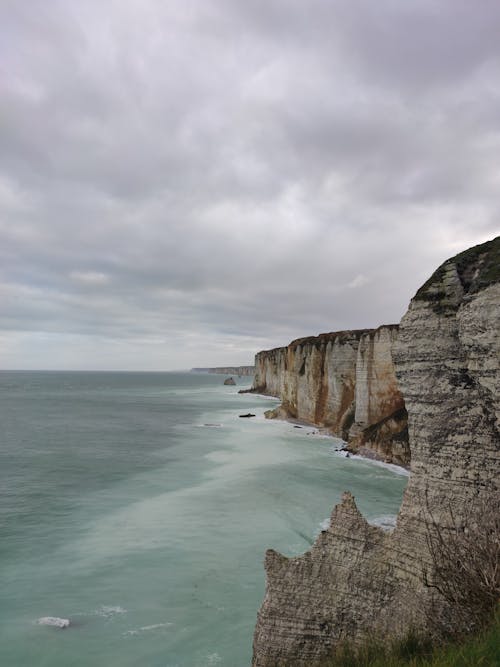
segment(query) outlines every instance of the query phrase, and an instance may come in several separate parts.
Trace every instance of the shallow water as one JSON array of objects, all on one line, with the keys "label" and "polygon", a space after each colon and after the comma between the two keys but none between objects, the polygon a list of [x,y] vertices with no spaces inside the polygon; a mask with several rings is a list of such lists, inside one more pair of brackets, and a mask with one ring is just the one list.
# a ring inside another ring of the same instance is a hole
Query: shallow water
[{"label": "shallow water", "polygon": [[[265,550],[271,546],[290,556],[306,551],[344,489],[350,489],[367,518],[388,525],[398,510],[407,477],[366,461],[347,459],[334,452],[339,441],[310,435],[312,430],[262,418],[272,404],[269,399],[236,392],[250,380],[242,377],[236,387],[222,386],[224,376],[170,373],[0,373],[0,587],[0,664],[10,666],[202,667],[213,665],[244,667],[250,663],[252,634],[265,583],[262,563]],[[37,619],[50,616],[71,619],[69,629],[37,624]],[[255,413],[254,419],[239,419],[238,414]]]}]

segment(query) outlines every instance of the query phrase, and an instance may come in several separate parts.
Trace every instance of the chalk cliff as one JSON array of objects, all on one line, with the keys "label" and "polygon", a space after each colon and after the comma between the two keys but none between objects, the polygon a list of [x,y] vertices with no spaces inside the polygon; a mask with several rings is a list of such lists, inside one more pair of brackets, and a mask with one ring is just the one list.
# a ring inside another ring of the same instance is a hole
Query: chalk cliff
[{"label": "chalk cliff", "polygon": [[279,397],[283,403],[276,409],[265,414],[269,417],[294,418],[328,429],[331,433],[348,441],[350,449],[391,462],[408,465],[410,457],[407,436],[406,410],[396,377],[392,357],[392,349],[398,335],[398,325],[387,325],[376,329],[336,332],[295,340],[288,346],[258,353],[255,362],[256,369],[252,391]]},{"label": "chalk cliff", "polygon": [[[391,351],[398,383],[406,404],[411,452],[411,473],[394,531],[390,534],[368,524],[359,512],[352,496],[347,492],[332,514],[329,528],[321,533],[310,551],[297,558],[286,558],[270,549],[266,555],[267,587],[254,634],[253,667],[311,666],[325,659],[339,640],[348,637],[357,642],[369,635],[398,636],[412,628],[427,627],[433,614],[447,612],[446,602],[423,584],[423,567],[432,573],[432,562],[428,550],[425,527],[430,512],[439,526],[449,522],[448,509],[451,505],[457,520],[484,497],[498,491],[500,480],[500,237],[446,261],[415,295],[401,323]],[[370,408],[363,404],[363,414],[368,416]]]}]

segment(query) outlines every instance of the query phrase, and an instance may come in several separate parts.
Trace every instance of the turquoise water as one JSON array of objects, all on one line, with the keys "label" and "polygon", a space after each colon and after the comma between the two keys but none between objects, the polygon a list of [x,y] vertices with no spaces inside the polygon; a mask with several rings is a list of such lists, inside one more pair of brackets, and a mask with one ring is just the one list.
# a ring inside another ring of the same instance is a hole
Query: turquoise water
[{"label": "turquoise water", "polygon": [[[311,429],[298,429],[287,423],[265,420],[262,413],[274,404],[272,400],[236,392],[250,380],[238,379],[239,387],[222,386],[223,376],[171,373],[0,373],[0,666],[100,667],[202,667],[214,665],[244,667],[250,664],[253,627],[265,584],[262,560],[268,546],[292,556],[306,551],[344,489],[351,489],[366,517],[378,521],[397,512],[407,477],[368,462],[344,458],[333,451],[338,441],[311,435]],[[65,630],[36,624],[45,615],[71,619],[71,627]],[[240,419],[237,415],[251,411],[258,415],[253,419]]]}]

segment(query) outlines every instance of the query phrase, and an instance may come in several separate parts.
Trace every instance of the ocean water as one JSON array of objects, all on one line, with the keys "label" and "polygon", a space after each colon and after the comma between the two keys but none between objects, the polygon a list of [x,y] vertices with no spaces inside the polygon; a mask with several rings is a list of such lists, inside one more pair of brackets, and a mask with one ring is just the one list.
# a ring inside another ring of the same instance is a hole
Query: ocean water
[{"label": "ocean water", "polygon": [[[263,412],[274,404],[269,398],[237,394],[238,389],[249,384],[249,378],[240,378],[236,387],[223,386],[223,376],[182,373],[92,373],[0,372],[0,664],[4,667],[204,667],[208,666],[245,667],[250,664],[253,627],[265,587],[263,556],[269,546],[289,555],[299,555],[309,547],[344,490],[351,489],[367,518],[388,527],[399,506],[407,478],[398,472],[365,461],[345,458],[334,451],[340,441],[315,435],[313,429],[263,419]],[[36,622],[43,617],[70,618],[71,626],[63,630]],[[257,415],[250,420],[238,416],[249,411]]]}]

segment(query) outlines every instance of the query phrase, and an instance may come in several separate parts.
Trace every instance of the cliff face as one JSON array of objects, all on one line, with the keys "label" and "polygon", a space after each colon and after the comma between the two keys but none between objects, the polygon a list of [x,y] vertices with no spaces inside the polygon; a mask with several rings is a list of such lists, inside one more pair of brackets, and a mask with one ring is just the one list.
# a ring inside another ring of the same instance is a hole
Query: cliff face
[{"label": "cliff face", "polygon": [[285,385],[287,372],[287,347],[281,347],[267,351],[259,352],[255,358],[255,373],[253,382],[252,391],[271,396],[281,397]]},{"label": "cliff face", "polygon": [[392,349],[397,337],[398,325],[388,325],[375,330],[365,330],[337,332],[295,340],[287,347],[261,352],[256,355],[253,391],[279,397],[283,401],[280,407],[266,414],[270,417],[294,418],[328,429],[334,434],[349,442],[349,449],[405,465],[409,464],[409,450],[407,442],[406,413],[403,399],[399,390],[392,358]]},{"label": "cliff face", "polygon": [[[348,637],[356,641],[375,634],[397,636],[413,628],[426,627],[438,611],[446,611],[446,603],[423,584],[423,566],[433,573],[426,538],[426,523],[430,515],[441,527],[449,522],[449,506],[458,520],[481,499],[499,490],[500,466],[500,237],[447,261],[418,292],[402,320],[392,351],[398,382],[407,407],[411,454],[411,473],[394,532],[388,534],[368,525],[357,509],[353,497],[347,493],[333,512],[329,528],[322,532],[309,552],[300,557],[288,559],[269,549],[266,555],[267,588],[254,633],[254,667],[313,665],[326,658],[339,640]],[[369,407],[363,407],[363,414],[369,414]]]}]

